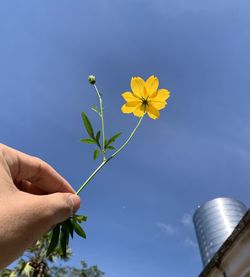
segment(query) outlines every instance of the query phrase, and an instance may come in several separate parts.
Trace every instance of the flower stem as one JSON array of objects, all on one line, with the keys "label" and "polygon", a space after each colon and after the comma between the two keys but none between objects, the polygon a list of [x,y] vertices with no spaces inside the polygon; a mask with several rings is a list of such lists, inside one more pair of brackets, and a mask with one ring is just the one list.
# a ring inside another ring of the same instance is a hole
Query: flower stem
[{"label": "flower stem", "polygon": [[102,101],[102,96],[100,92],[98,90],[96,85],[94,83],[94,87],[98,96],[99,100],[100,109],[100,113],[102,129],[102,147],[103,161],[107,160],[106,159],[105,143],[105,139],[104,122],[104,117]]},{"label": "flower stem", "polygon": [[86,180],[83,184],[78,190],[76,193],[78,196],[82,190],[88,183],[97,173],[107,162],[107,160],[106,160],[102,162],[93,172]]},{"label": "flower stem", "polygon": [[108,160],[109,160],[116,156],[128,143],[134,135],[134,134],[138,128],[141,123],[142,120],[145,114],[140,118],[140,119],[137,124],[133,131],[132,131],[130,135],[123,145],[115,152],[110,156]]},{"label": "flower stem", "polygon": [[141,123],[142,119],[143,119],[144,115],[143,115],[138,122],[136,126],[128,138],[120,148],[107,159],[105,158],[103,161],[93,172],[86,180],[83,184],[78,190],[76,193],[78,196],[80,193],[83,189],[88,183],[97,173],[102,167],[119,153],[128,143],[131,140],[135,133]]}]

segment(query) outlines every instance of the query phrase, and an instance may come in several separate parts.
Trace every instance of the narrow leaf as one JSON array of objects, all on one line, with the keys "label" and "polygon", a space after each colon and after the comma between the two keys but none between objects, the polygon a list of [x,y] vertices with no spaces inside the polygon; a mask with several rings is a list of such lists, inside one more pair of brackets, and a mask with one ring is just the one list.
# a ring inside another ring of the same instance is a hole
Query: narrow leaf
[{"label": "narrow leaf", "polygon": [[84,124],[86,130],[90,137],[94,139],[94,134],[92,126],[88,118],[84,112],[82,112],[82,117]]},{"label": "narrow leaf", "polygon": [[95,160],[98,158],[99,150],[97,148],[94,152],[93,157],[94,161]]},{"label": "narrow leaf", "polygon": [[66,224],[64,223],[63,222],[61,229],[60,244],[62,252],[62,256],[63,258],[67,258],[67,247],[69,239],[69,231]]},{"label": "narrow leaf", "polygon": [[99,142],[101,131],[99,130],[96,135],[96,139],[95,137],[96,142],[100,149],[101,147],[100,142]]},{"label": "narrow leaf", "polygon": [[104,146],[105,150],[106,149],[108,141],[105,139]]},{"label": "narrow leaf", "polygon": [[94,106],[90,108],[94,111],[100,116],[100,110],[95,106]]},{"label": "narrow leaf", "polygon": [[66,222],[69,232],[72,238],[73,238],[74,230],[71,220],[71,218],[69,218]]},{"label": "narrow leaf", "polygon": [[73,226],[76,233],[80,236],[86,239],[86,234],[82,228],[77,222],[73,221],[72,222]]},{"label": "narrow leaf", "polygon": [[58,245],[60,230],[60,224],[57,224],[54,228],[52,232],[52,235],[50,243],[47,251],[46,256],[49,256],[57,246]]},{"label": "narrow leaf", "polygon": [[108,146],[113,142],[120,136],[122,132],[120,132],[116,134],[109,139],[106,145],[106,148]]},{"label": "narrow leaf", "polygon": [[67,254],[66,252],[67,252],[66,238],[64,233],[61,233],[60,240],[60,245],[62,252],[62,257],[65,258],[66,258]]},{"label": "narrow leaf", "polygon": [[[70,245],[69,244],[69,230],[68,228],[65,236],[66,236],[66,246]],[[66,250],[67,250],[67,249],[66,248]]]},{"label": "narrow leaf", "polygon": [[74,221],[78,222],[79,223],[83,223],[81,222],[87,221],[87,216],[81,215],[73,215],[73,217],[72,217]]},{"label": "narrow leaf", "polygon": [[116,148],[110,145],[106,147],[107,149],[114,150]]},{"label": "narrow leaf", "polygon": [[90,144],[94,144],[97,142],[91,139],[85,138],[84,138],[79,141],[84,142]]}]

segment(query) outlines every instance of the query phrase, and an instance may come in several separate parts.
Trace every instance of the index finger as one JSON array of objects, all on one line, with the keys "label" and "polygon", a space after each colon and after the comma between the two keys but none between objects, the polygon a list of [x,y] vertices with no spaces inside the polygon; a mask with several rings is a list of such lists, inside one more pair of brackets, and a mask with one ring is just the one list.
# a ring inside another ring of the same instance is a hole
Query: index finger
[{"label": "index finger", "polygon": [[74,189],[71,186],[60,174],[47,163],[39,158],[31,156],[4,145],[4,155],[10,170],[11,175],[14,182],[19,182],[23,180],[27,180],[36,186],[44,191],[49,193],[60,192],[66,192],[75,193]]}]

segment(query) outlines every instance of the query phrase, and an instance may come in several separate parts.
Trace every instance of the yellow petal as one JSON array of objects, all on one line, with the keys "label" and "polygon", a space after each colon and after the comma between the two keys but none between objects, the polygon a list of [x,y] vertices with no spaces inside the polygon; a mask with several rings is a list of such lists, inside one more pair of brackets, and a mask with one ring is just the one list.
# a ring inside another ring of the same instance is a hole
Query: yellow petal
[{"label": "yellow petal", "polygon": [[146,83],[145,85],[149,98],[152,94],[153,96],[156,91],[157,91],[159,84],[158,78],[153,75],[149,77],[146,81]]},{"label": "yellow petal", "polygon": [[166,102],[164,101],[151,101],[150,104],[155,108],[158,110],[160,110],[164,108],[165,108],[166,104]]},{"label": "yellow petal", "polygon": [[146,111],[147,113],[150,118],[155,119],[159,118],[160,116],[160,115],[159,111],[150,104],[148,106],[147,104]]},{"label": "yellow petal", "polygon": [[144,115],[145,111],[144,112],[144,107],[140,102],[136,107],[136,108],[133,112],[134,116],[141,117]]},{"label": "yellow petal", "polygon": [[145,99],[147,99],[149,95],[145,86],[144,85],[143,93],[142,97]]},{"label": "yellow petal", "polygon": [[144,89],[145,83],[143,79],[139,77],[133,77],[131,80],[131,87],[132,91],[136,96],[140,97],[140,98],[144,96]]},{"label": "yellow petal", "polygon": [[122,96],[124,99],[124,100],[128,102],[137,101],[138,99],[135,95],[130,92],[124,92],[122,95]]},{"label": "yellow petal", "polygon": [[138,104],[138,102],[134,101],[133,102],[129,102],[123,105],[121,109],[123,113],[132,113],[136,108]]},{"label": "yellow petal", "polygon": [[150,98],[151,101],[166,101],[170,96],[170,92],[166,89],[162,89],[158,90],[156,95],[155,96]]}]

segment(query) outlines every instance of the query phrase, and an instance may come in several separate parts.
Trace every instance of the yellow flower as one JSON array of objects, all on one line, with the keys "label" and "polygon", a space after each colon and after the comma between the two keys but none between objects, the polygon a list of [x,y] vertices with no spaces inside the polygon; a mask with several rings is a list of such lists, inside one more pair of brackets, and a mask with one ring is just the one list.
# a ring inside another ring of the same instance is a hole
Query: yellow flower
[{"label": "yellow flower", "polygon": [[159,83],[158,78],[152,75],[145,81],[139,77],[133,77],[131,80],[131,86],[132,92],[125,92],[121,95],[127,103],[123,105],[121,109],[123,113],[132,113],[135,115],[133,116],[142,117],[146,112],[150,118],[155,119],[159,118],[160,114],[159,110],[163,109],[166,105],[166,100],[170,97],[170,92],[165,89],[158,89]]}]

